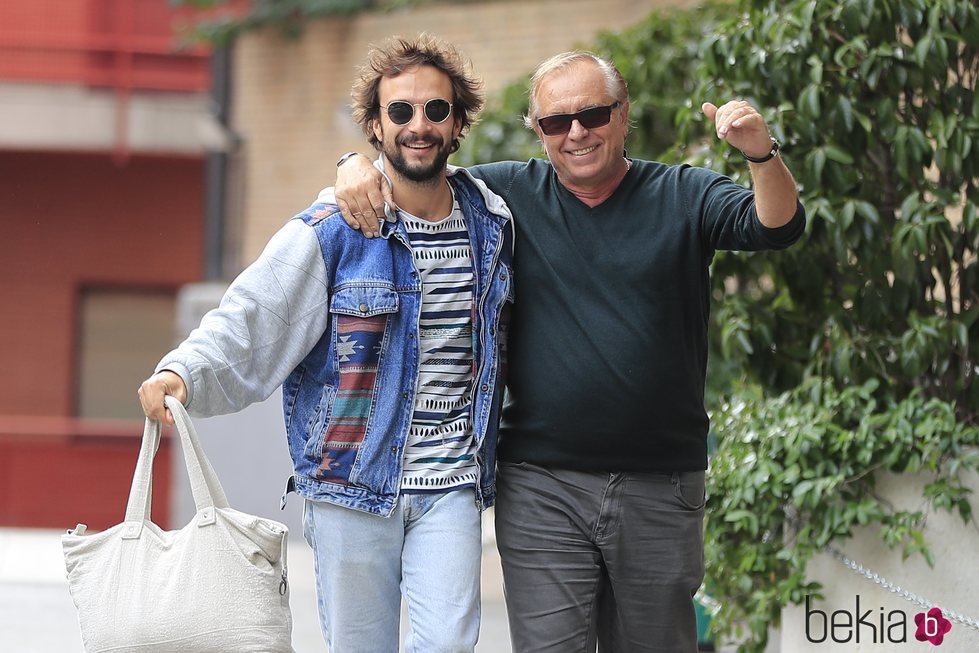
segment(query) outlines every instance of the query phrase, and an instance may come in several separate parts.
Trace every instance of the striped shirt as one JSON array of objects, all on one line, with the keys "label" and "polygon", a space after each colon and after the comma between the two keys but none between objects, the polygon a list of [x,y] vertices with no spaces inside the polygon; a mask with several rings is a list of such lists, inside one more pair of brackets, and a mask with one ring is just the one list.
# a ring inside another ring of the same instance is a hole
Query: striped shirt
[{"label": "striped shirt", "polygon": [[476,485],[478,480],[475,459],[476,448],[471,425],[471,412],[474,358],[472,340],[473,275],[470,243],[465,221],[458,204],[454,202],[452,214],[439,222],[430,222],[400,211],[411,246],[413,258],[422,282],[422,302],[419,326],[419,373],[413,414],[405,450],[402,492],[442,492]]}]

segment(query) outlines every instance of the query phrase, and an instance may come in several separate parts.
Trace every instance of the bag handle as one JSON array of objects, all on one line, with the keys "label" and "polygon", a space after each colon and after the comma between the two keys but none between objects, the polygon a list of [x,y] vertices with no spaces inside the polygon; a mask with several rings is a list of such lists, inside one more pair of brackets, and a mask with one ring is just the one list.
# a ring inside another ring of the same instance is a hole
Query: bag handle
[{"label": "bag handle", "polygon": [[[197,512],[206,511],[198,525],[204,525],[214,522],[214,508],[230,508],[229,503],[218,478],[202,448],[195,428],[184,406],[174,397],[167,395],[164,402],[173,415],[180,440]],[[150,520],[152,491],[152,464],[161,440],[161,423],[146,418],[143,437],[126,511],[126,527],[123,534],[124,539],[138,539],[144,522]]]}]

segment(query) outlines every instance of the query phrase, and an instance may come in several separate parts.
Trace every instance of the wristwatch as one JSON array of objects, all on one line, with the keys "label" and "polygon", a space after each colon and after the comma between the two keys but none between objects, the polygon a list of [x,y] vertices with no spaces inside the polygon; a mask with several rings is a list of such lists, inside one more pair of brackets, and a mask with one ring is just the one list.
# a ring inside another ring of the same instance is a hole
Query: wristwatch
[{"label": "wristwatch", "polygon": [[[773,137],[771,137],[771,141],[772,145],[770,151],[765,155],[761,157],[753,157],[746,154],[742,151],[742,156],[748,161],[752,163],[763,163],[770,160],[779,154],[780,148],[780,143]],[[347,155],[345,155],[341,159],[341,163]]]},{"label": "wristwatch", "polygon": [[359,152],[351,151],[352,152],[347,152],[340,156],[336,163],[336,167],[340,168],[339,167],[348,159],[359,154]]}]

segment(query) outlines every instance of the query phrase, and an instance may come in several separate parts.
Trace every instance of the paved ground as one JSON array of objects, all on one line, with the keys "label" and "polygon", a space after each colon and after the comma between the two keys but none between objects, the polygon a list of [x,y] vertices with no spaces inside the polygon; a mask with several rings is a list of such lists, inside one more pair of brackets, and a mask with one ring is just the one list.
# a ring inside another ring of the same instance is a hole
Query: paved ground
[{"label": "paved ground", "polygon": [[[84,653],[79,634],[75,609],[68,592],[60,543],[60,531],[0,528],[0,653]],[[312,556],[301,535],[291,534],[289,557],[292,611],[294,620],[293,645],[297,653],[328,653],[318,626],[312,573]],[[491,514],[487,514],[484,524],[483,592],[481,633],[476,653],[510,653],[498,558],[492,535]]]}]

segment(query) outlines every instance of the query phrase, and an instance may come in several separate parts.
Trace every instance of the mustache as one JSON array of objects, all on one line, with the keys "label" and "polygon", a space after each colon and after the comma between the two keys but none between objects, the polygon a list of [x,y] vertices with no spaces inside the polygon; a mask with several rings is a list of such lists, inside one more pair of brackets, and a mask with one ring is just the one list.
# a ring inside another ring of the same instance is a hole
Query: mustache
[{"label": "mustache", "polygon": [[422,138],[415,136],[407,135],[396,139],[397,144],[402,145],[414,145],[418,144],[431,145],[442,147],[444,144],[444,139],[438,135],[434,135]]}]

